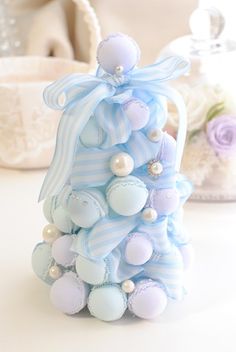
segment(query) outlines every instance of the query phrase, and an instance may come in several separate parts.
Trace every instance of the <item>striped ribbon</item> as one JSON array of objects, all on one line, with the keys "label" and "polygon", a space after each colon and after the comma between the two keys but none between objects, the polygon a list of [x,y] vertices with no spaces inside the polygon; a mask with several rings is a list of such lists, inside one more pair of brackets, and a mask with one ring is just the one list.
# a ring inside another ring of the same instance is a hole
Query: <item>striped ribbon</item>
[{"label": "striped ribbon", "polygon": [[94,186],[93,187],[100,186],[106,184],[111,177],[114,176],[111,170],[109,165],[111,157],[116,153],[117,153],[121,150],[117,147],[113,147],[106,150],[95,148],[81,148],[75,159],[70,179],[72,188],[77,189]]},{"label": "striped ribbon", "polygon": [[152,242],[155,252],[159,254],[165,254],[170,252],[171,246],[167,233],[167,217],[161,217],[157,222],[152,224],[148,224],[142,223],[142,224],[138,226],[137,231],[140,232],[147,233]]},{"label": "striped ribbon", "polygon": [[[177,142],[176,165],[176,170],[179,170],[185,140],[186,130],[186,113],[184,104],[182,98],[176,91],[165,85],[166,81],[173,79],[186,72],[189,68],[189,64],[183,59],[179,57],[169,57],[141,69],[135,69],[126,76],[118,80],[116,76],[105,74],[101,77],[88,75],[72,74],[51,84],[45,91],[44,96],[46,104],[53,109],[64,110],[58,129],[56,145],[54,157],[43,184],[39,198],[41,200],[48,196],[58,194],[63,187],[68,181],[74,161],[79,137],[85,126],[96,109],[96,120],[104,129],[110,123],[109,127],[113,132],[106,142],[107,147],[111,143],[121,143],[128,138],[130,132],[124,119],[117,117],[120,116],[119,109],[113,105],[121,104],[133,94],[137,92],[156,97],[159,103],[158,97],[163,96],[169,99],[175,103],[180,117],[180,121]],[[116,109],[114,120],[107,113],[107,104],[110,104],[110,109]],[[123,139],[120,141],[116,141],[121,135]]]},{"label": "striped ribbon", "polygon": [[184,290],[183,289],[183,262],[182,257],[179,251],[176,247],[172,245],[171,250],[169,253],[158,256],[153,256],[144,266],[144,272],[149,278],[160,281],[164,286],[167,292],[167,295],[171,298],[179,300],[183,297]]},{"label": "striped ribbon", "polygon": [[112,250],[118,246],[121,242],[137,225],[139,221],[139,216],[125,217],[118,216],[114,219],[109,218],[105,217],[96,223],[90,231],[82,229],[79,233],[73,244],[71,249],[77,253],[85,257],[92,259],[101,259],[106,257]]},{"label": "striped ribbon", "polygon": [[108,149],[94,148],[86,148],[80,147],[79,152],[76,156],[70,178],[72,188],[77,189],[94,186],[93,187],[101,186],[107,183],[113,175],[110,168],[110,160],[113,155],[121,151],[128,152],[132,157],[134,161],[134,166],[135,170],[133,174],[143,180],[143,181],[148,187],[149,183],[154,188],[171,188],[175,184],[176,176],[174,168],[174,164],[169,163],[165,160],[161,160],[163,167],[163,172],[158,178],[150,178],[146,168],[143,170],[139,168],[151,160],[156,158],[160,159],[159,155],[162,149],[162,145],[165,140],[165,134],[160,142],[156,143],[151,142],[142,132],[133,132],[127,143],[123,146],[115,146]]},{"label": "striped ribbon", "polygon": [[108,268],[108,272],[109,274],[108,278],[110,282],[119,283],[136,275],[142,272],[143,271],[143,267],[141,266],[128,264],[125,260],[123,254],[122,248],[118,247],[117,246],[105,259],[105,261]]}]

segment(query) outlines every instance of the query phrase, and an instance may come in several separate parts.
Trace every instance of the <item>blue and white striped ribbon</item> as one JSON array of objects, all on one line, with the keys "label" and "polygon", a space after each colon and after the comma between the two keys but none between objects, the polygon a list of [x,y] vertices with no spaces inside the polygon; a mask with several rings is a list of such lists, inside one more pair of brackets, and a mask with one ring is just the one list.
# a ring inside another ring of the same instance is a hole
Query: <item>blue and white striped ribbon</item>
[{"label": "blue and white striped ribbon", "polygon": [[141,266],[128,264],[125,260],[123,255],[122,250],[120,247],[116,247],[105,259],[105,261],[108,269],[109,275],[109,281],[115,283],[119,283],[136,275],[142,272],[143,271],[143,267]]},{"label": "blue and white striped ribbon", "polygon": [[100,186],[106,184],[111,177],[114,176],[110,168],[110,160],[112,156],[121,150],[117,147],[113,147],[106,150],[95,148],[81,148],[79,152],[76,156],[71,175],[70,179],[71,183],[73,189],[81,189],[92,186],[95,187]]},{"label": "blue and white striped ribbon", "polygon": [[171,244],[168,237],[167,232],[167,217],[161,217],[157,222],[152,224],[148,224],[142,223],[142,224],[138,226],[137,231],[140,232],[147,233],[152,242],[155,252],[159,254],[165,254],[170,252],[171,248]]},{"label": "blue and white striped ribbon", "polygon": [[[102,102],[97,108],[95,114],[95,119],[99,126],[104,130],[105,134],[105,138],[103,142],[100,147],[103,148],[110,148],[117,144],[126,143],[131,133],[131,126],[129,121],[126,117],[123,111],[118,104],[112,104],[112,100],[110,98],[110,103]],[[129,93],[126,97],[129,98]]]},{"label": "blue and white striped ribbon", "polygon": [[155,158],[158,153],[161,146],[161,141],[157,143],[152,142],[141,132],[133,132],[129,140],[126,144],[125,148],[127,152],[131,155],[134,160],[135,169],[145,164],[151,160]]},{"label": "blue and white striped ribbon", "polygon": [[184,291],[183,288],[183,262],[182,257],[178,249],[173,245],[169,253],[159,256],[153,256],[144,266],[144,272],[148,277],[161,282],[164,286],[167,292],[167,295],[171,298],[179,300],[182,299]]},{"label": "blue and white striped ribbon", "polygon": [[[175,78],[184,73],[188,70],[189,64],[184,59],[177,57],[169,57],[154,64],[143,68],[134,70],[124,77],[124,80],[119,82],[115,76],[104,75],[103,77],[95,77],[88,75],[84,75],[74,74],[57,81],[49,86],[45,91],[44,97],[47,105],[54,109],[64,110],[59,126],[57,134],[57,139],[54,157],[43,184],[40,195],[39,200],[41,200],[48,196],[58,194],[63,187],[68,181],[72,168],[79,136],[92,115],[101,102],[112,102],[116,101],[115,95],[117,98],[117,102],[122,104],[125,95],[130,96],[131,92],[137,91],[141,91],[154,97],[161,95],[173,101],[176,105],[180,119],[177,143],[176,164],[176,170],[179,170],[185,140],[186,128],[186,113],[184,104],[180,95],[171,88],[164,85],[165,81]],[[126,139],[129,133],[129,129],[124,120],[115,118],[113,122],[114,125],[112,138],[113,140],[117,129],[123,138],[127,132]],[[101,112],[96,114],[96,120],[101,123],[104,127],[110,118],[106,113],[105,108],[101,106]],[[115,104],[111,104],[111,109],[115,108]],[[119,125],[119,120],[124,122]],[[64,97],[64,102],[60,101]]]},{"label": "blue and white striped ribbon", "polygon": [[102,218],[100,221],[96,223],[90,231],[82,229],[79,233],[73,244],[72,249],[79,254],[85,257],[92,259],[98,259],[105,258],[113,249],[117,247],[126,236],[136,227],[139,220],[139,216],[125,217],[119,216],[113,219],[106,217]]}]

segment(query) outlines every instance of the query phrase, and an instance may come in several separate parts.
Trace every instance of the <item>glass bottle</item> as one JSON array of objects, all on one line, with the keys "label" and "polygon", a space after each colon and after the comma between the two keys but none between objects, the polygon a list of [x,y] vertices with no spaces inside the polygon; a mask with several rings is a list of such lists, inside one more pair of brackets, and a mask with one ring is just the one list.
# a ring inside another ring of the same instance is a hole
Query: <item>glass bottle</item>
[{"label": "glass bottle", "polygon": [[[199,8],[192,13],[189,21],[192,34],[178,38],[163,49],[162,56],[179,55],[188,58],[191,63],[191,69],[189,73],[175,82],[174,86],[182,95],[186,103],[188,119],[187,136],[181,171],[192,181],[194,187],[193,200],[208,201],[236,201],[236,79],[236,42],[223,36],[225,19],[217,8],[209,8]],[[178,124],[178,114],[170,103],[167,130],[175,135]]]}]

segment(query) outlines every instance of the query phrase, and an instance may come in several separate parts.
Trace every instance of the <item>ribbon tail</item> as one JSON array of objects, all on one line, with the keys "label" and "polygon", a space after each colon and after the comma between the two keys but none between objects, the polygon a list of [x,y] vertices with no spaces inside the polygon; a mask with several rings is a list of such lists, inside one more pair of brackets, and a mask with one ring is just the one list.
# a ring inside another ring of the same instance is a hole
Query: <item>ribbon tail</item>
[{"label": "ribbon tail", "polygon": [[139,82],[157,82],[161,83],[166,81],[175,79],[185,73],[189,70],[190,66],[189,62],[185,58],[178,56],[172,56],[168,57],[164,57],[159,60],[155,63],[151,65],[147,66],[143,68],[134,70],[131,76],[131,85],[136,84]]},{"label": "ribbon tail", "polygon": [[52,196],[58,194],[66,183],[67,183],[72,167],[79,136],[90,118],[96,107],[102,100],[113,95],[114,93],[114,88],[109,85],[103,84],[99,84],[95,89],[90,92],[87,96],[77,102],[75,102],[69,106],[67,110],[63,114],[58,129],[56,146],[53,160],[46,176],[40,193],[39,200],[40,201],[44,199],[48,196]]},{"label": "ribbon tail", "polygon": [[159,94],[164,96],[173,102],[176,106],[179,117],[179,126],[177,136],[176,152],[175,167],[176,172],[179,172],[181,164],[184,148],[186,138],[187,128],[187,116],[185,104],[183,99],[181,95],[174,89],[168,86],[161,85],[155,86],[152,84],[153,85],[149,85],[149,89],[155,94]]}]

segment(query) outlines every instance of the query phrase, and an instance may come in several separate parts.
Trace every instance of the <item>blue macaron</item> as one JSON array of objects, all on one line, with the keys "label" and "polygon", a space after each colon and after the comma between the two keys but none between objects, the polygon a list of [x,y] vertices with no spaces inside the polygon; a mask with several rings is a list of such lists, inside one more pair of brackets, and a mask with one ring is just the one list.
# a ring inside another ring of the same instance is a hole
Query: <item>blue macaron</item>
[{"label": "blue macaron", "polygon": [[71,220],[78,226],[84,228],[89,228],[93,226],[99,219],[107,215],[108,211],[108,207],[106,203],[105,197],[103,195],[99,190],[90,188],[92,189],[88,189],[81,191],[72,191],[72,193],[69,197],[66,203],[67,210]]},{"label": "blue macaron", "polygon": [[55,263],[55,261],[52,256],[51,249],[51,245],[47,243],[43,242],[37,244],[33,251],[32,256],[32,267],[37,277],[39,278],[46,283],[50,285],[54,282],[54,279],[49,276],[49,270]]},{"label": "blue macaron", "polygon": [[117,214],[125,216],[131,216],[136,214],[141,211],[145,204],[147,200],[148,196],[148,191],[145,184],[139,178],[130,175],[126,177],[116,177],[111,181],[106,190],[106,195],[109,205]]}]

